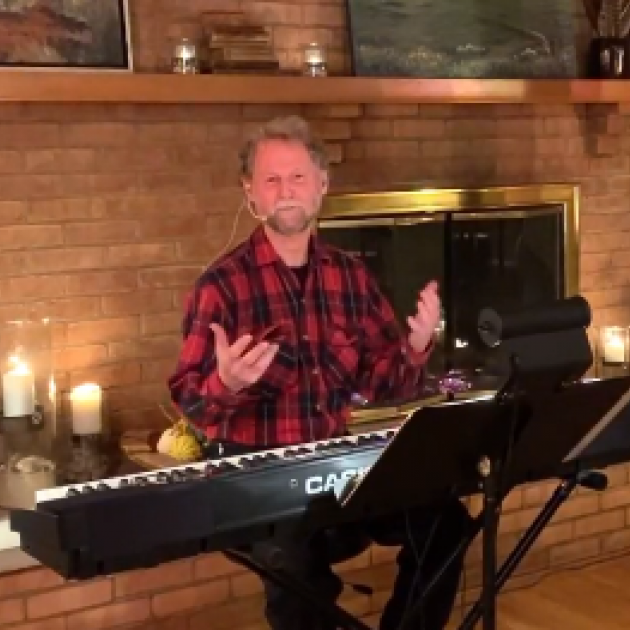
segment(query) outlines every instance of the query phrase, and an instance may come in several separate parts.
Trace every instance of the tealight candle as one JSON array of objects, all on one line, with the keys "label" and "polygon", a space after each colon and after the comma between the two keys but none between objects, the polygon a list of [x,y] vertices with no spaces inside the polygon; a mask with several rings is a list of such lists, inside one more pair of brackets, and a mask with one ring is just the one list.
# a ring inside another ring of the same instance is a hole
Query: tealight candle
[{"label": "tealight candle", "polygon": [[3,407],[3,415],[8,418],[13,417],[27,416],[34,413],[35,400],[34,377],[27,364],[15,356],[10,356],[9,361],[12,367],[7,372],[2,375]]},{"label": "tealight candle", "polygon": [[325,76],[327,75],[325,51],[321,46],[315,43],[311,43],[304,48],[304,57],[303,59],[304,73],[309,76]]},{"label": "tealight candle", "polygon": [[87,383],[78,386],[73,389],[70,395],[72,420],[72,430],[74,435],[91,435],[100,433],[102,429],[101,407],[102,405],[102,390],[97,384]]}]

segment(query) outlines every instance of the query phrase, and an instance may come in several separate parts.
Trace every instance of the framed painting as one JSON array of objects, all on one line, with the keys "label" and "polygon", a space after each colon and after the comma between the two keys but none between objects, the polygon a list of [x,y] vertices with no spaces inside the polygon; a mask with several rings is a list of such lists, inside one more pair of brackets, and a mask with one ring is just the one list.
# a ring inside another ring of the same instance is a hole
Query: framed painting
[{"label": "framed painting", "polygon": [[133,70],[130,35],[128,0],[0,0],[0,68],[24,68]]},{"label": "framed painting", "polygon": [[572,78],[578,74],[578,20],[575,0],[347,0],[348,22],[350,26],[353,71],[355,75],[371,76],[449,78]]}]

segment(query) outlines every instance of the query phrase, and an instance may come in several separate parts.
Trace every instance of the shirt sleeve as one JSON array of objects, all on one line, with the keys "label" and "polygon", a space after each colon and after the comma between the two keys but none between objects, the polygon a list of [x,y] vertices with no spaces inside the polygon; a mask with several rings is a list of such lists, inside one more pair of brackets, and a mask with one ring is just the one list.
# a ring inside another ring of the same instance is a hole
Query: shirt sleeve
[{"label": "shirt sleeve", "polygon": [[172,401],[184,416],[201,428],[205,425],[217,424],[230,418],[237,409],[241,408],[250,401],[251,397],[247,392],[232,393],[227,389],[218,375],[211,323],[217,323],[224,327],[229,339],[234,323],[234,319],[218,292],[210,285],[195,288],[187,298],[182,327],[183,341],[175,371],[168,381]]},{"label": "shirt sleeve", "polygon": [[418,352],[408,343],[407,336],[401,327],[390,304],[368,273],[367,286],[367,307],[363,324],[365,335],[361,361],[360,394],[370,402],[383,402],[404,399],[419,395],[424,380],[426,364],[433,349],[432,340],[424,351]]}]

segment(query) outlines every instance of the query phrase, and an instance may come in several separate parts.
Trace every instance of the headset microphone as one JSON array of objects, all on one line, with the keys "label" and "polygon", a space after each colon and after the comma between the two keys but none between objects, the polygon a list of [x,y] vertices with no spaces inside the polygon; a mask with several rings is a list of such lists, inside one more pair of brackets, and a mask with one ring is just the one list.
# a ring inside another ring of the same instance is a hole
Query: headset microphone
[{"label": "headset microphone", "polygon": [[264,223],[268,220],[268,217],[262,216],[256,213],[252,206],[250,202],[247,202],[246,204],[249,212],[255,219],[260,221]]}]

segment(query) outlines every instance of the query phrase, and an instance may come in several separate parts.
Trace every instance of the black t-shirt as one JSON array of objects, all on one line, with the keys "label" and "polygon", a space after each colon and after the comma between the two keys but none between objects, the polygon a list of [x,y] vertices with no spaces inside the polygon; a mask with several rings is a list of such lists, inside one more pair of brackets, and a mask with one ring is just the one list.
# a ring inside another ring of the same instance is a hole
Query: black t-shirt
[{"label": "black t-shirt", "polygon": [[304,292],[307,278],[308,274],[309,267],[308,263],[298,267],[293,267],[291,268],[297,279],[300,286],[300,289],[302,293]]}]

